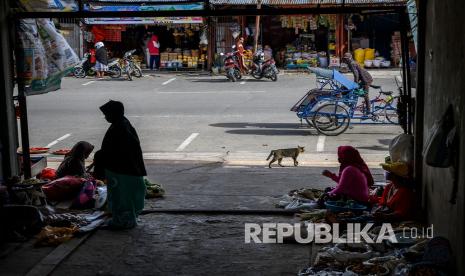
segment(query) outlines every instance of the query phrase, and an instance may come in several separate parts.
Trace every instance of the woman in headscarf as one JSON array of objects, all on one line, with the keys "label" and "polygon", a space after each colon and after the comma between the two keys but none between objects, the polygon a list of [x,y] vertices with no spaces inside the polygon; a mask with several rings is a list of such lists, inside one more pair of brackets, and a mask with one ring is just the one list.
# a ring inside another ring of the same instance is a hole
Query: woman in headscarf
[{"label": "woman in headscarf", "polygon": [[101,149],[96,155],[96,170],[98,166],[103,169],[108,188],[108,202],[112,217],[108,225],[110,228],[121,229],[128,229],[137,226],[136,219],[138,215],[143,209],[146,189],[143,177],[146,175],[146,172],[139,139],[135,129],[124,115],[124,105],[120,102],[111,100],[99,108],[101,109],[106,119],[111,124],[104,137]]},{"label": "woman in headscarf", "polygon": [[369,188],[375,183],[368,167],[360,155],[360,153],[353,146],[340,146],[338,149],[338,160],[340,164],[339,175],[337,175],[327,170],[323,171],[323,175],[332,179],[339,184],[327,194],[331,197],[340,197],[354,200],[365,203],[368,202]]},{"label": "woman in headscarf", "polygon": [[58,168],[56,172],[56,177],[59,178],[66,176],[85,176],[86,172],[85,161],[89,156],[94,149],[93,145],[85,141],[81,141],[76,143],[68,154],[66,154],[65,158]]}]

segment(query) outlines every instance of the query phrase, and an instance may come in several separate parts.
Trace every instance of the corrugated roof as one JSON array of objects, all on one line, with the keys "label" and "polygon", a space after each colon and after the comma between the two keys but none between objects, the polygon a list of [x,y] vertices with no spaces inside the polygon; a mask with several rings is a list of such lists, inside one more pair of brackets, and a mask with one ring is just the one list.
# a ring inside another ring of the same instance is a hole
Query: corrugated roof
[{"label": "corrugated roof", "polygon": [[[406,0],[344,0],[346,1],[340,0],[261,0],[262,5],[267,5],[271,6],[276,5],[302,5],[315,6],[319,5],[324,6],[342,6],[343,4],[346,6],[385,6],[389,7],[396,6],[402,6],[406,4]],[[210,4],[215,6],[222,5],[257,5],[259,0],[209,0]]]}]

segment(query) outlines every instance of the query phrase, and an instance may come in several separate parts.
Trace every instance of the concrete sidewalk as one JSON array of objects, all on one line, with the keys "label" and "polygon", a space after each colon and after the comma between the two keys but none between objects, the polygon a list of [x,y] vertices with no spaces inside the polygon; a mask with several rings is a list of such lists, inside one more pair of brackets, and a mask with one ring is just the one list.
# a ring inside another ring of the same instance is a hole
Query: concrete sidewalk
[{"label": "concrete sidewalk", "polygon": [[[148,179],[162,184],[166,191],[166,196],[162,199],[151,199],[146,201],[146,210],[176,209],[189,210],[230,210],[228,214],[216,215],[197,213],[174,214],[162,213],[148,214],[140,217],[140,225],[132,230],[117,232],[99,230],[77,248],[55,268],[52,275],[211,275],[296,275],[298,270],[308,265],[310,257],[310,246],[295,244],[244,244],[244,223],[282,222],[297,223],[297,219],[289,215],[267,214],[240,214],[233,211],[276,210],[275,205],[281,196],[293,189],[305,188],[323,188],[335,185],[331,180],[321,175],[322,167],[301,166],[269,169],[263,166],[231,165],[219,162],[146,160]],[[20,246],[0,262],[1,275],[24,275],[49,254],[54,253],[47,249],[36,249],[30,243]],[[383,176],[381,170],[372,170],[375,180],[381,180]],[[337,168],[327,168],[336,172]]]}]

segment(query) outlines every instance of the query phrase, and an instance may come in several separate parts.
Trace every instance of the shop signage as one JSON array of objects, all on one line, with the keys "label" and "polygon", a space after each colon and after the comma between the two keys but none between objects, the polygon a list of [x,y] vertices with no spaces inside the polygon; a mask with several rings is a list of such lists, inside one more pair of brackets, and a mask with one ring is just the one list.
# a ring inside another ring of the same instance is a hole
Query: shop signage
[{"label": "shop signage", "polygon": [[[85,19],[86,24],[95,24],[93,25],[102,24],[150,24],[199,24],[203,23],[202,17],[149,17],[145,18],[137,17],[132,17],[128,18],[89,18]],[[177,10],[203,10],[203,4],[199,3],[193,3],[195,4],[175,5],[130,6],[98,6],[92,5],[86,6],[86,10],[95,12],[108,11],[114,12],[137,11],[154,11]]]}]

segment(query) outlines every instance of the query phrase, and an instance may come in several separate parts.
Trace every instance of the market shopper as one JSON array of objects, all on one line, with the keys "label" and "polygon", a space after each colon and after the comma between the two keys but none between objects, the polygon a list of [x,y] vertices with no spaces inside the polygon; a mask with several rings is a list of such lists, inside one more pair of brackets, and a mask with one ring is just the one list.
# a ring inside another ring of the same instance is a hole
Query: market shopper
[{"label": "market shopper", "polygon": [[129,121],[124,115],[124,105],[120,102],[111,100],[99,108],[101,109],[106,119],[111,124],[104,137],[101,148],[96,154],[99,160],[96,160],[98,165],[103,167],[108,189],[108,201],[109,209],[112,214],[112,218],[109,222],[108,227],[116,229],[128,229],[136,226],[136,219],[138,215],[143,209],[146,189],[143,177],[146,175],[146,172],[139,139],[136,131]]},{"label": "market shopper", "polygon": [[354,77],[354,82],[358,83],[364,90],[365,92],[364,96],[365,108],[365,115],[367,115],[371,113],[370,101],[369,94],[369,88],[373,81],[373,79],[369,72],[365,69],[360,66],[353,58],[351,53],[345,53],[343,60],[343,62],[347,64],[349,68],[349,70],[353,73]]},{"label": "market shopper", "polygon": [[249,70],[245,63],[244,53],[245,49],[243,43],[244,43],[244,39],[243,37],[239,37],[236,44],[236,49],[239,60],[240,65],[242,73],[247,73]]},{"label": "market shopper", "polygon": [[160,44],[157,36],[153,34],[149,40],[147,46],[149,53],[150,57],[149,64],[150,70],[156,70],[159,68],[160,60],[160,52],[159,47],[160,49]]},{"label": "market shopper", "polygon": [[96,52],[96,63],[95,67],[97,76],[97,78],[102,78],[104,77],[104,73],[108,70],[108,54],[103,42],[98,42],[95,44]]},{"label": "market shopper", "polygon": [[327,197],[334,199],[350,199],[358,201],[362,203],[368,203],[369,188],[375,183],[368,167],[358,151],[353,146],[340,146],[338,149],[338,160],[340,164],[339,175],[337,175],[325,169],[322,174],[338,183],[336,187],[327,191]]},{"label": "market shopper", "polygon": [[86,174],[85,160],[89,157],[94,148],[93,145],[85,141],[81,141],[76,143],[68,154],[66,154],[65,158],[59,166],[56,172],[56,177],[59,178],[66,176],[85,176]]}]

